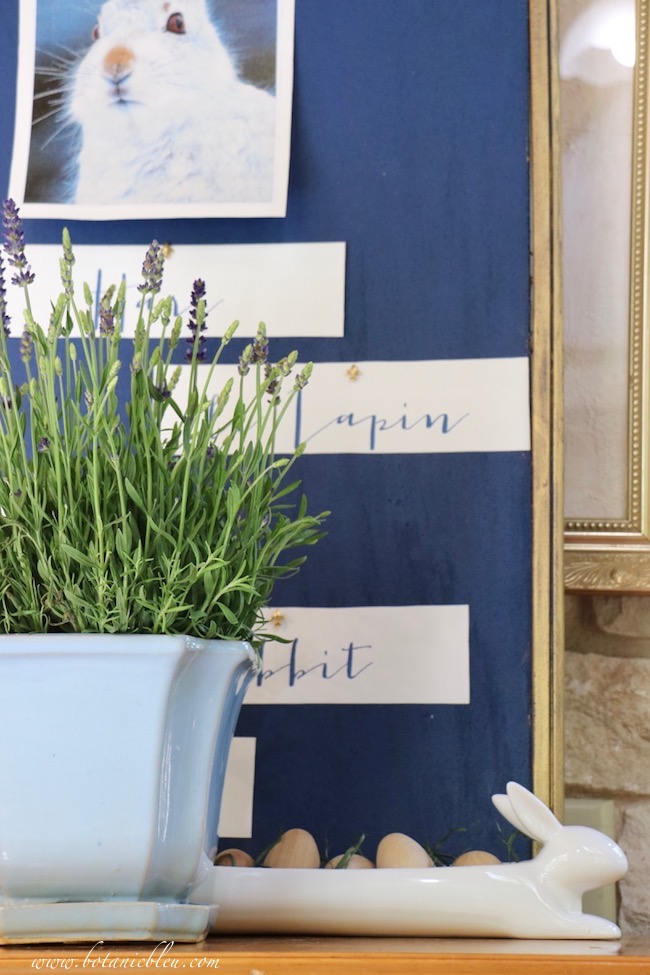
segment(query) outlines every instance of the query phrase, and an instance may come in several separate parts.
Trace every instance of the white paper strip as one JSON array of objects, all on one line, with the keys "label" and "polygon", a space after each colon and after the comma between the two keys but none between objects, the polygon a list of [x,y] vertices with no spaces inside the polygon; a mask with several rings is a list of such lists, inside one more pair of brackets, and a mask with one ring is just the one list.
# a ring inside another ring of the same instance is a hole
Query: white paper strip
[{"label": "white paper strip", "polygon": [[[265,321],[270,337],[339,337],[344,334],[345,244],[341,242],[231,245],[176,245],[165,263],[162,296],[173,295],[176,314],[187,313],[194,279],[201,278],[206,282],[208,314],[208,335],[220,336],[235,318],[241,322],[237,335],[244,337],[255,336],[259,321]],[[74,277],[78,302],[84,308],[83,283],[87,283],[93,293],[95,312],[105,289],[126,279],[128,300],[123,330],[124,337],[133,337],[141,296],[137,288],[142,282],[141,269],[148,245],[75,245]],[[36,275],[31,294],[35,317],[47,329],[51,300],[60,293],[59,262],[62,252],[58,245],[32,245],[27,248],[27,257]],[[8,287],[9,310],[15,323],[22,322],[22,294]],[[20,326],[14,326],[14,334],[20,335]]]},{"label": "white paper strip", "polygon": [[306,441],[308,451],[323,453],[399,453],[497,451],[528,450],[530,446],[528,360],[524,358],[481,359],[359,363],[359,376],[352,381],[344,364],[319,364],[301,398],[295,441]]},{"label": "white paper strip", "polygon": [[270,632],[276,623],[278,635],[291,641],[288,645],[270,641],[264,646],[262,670],[247,692],[244,704],[468,704],[470,699],[469,670],[469,607],[465,605],[448,606],[357,607],[349,608],[282,608],[268,614]]},{"label": "white paper strip", "polygon": [[218,830],[220,836],[236,837],[243,838],[252,836],[253,799],[254,787],[256,738],[234,737],[231,743],[224,783]]},{"label": "white paper strip", "polygon": [[[350,366],[343,363],[318,363],[308,384],[287,413],[277,444],[280,451],[290,451],[303,440],[309,453],[337,454],[358,453],[432,453],[526,451],[530,449],[529,366],[527,358],[500,358],[496,359],[365,362],[356,364],[358,378],[351,380]],[[237,375],[236,367],[223,367],[214,373],[212,391],[216,396],[229,376]],[[179,402],[187,398],[182,388],[190,373],[186,371],[177,391]]]}]

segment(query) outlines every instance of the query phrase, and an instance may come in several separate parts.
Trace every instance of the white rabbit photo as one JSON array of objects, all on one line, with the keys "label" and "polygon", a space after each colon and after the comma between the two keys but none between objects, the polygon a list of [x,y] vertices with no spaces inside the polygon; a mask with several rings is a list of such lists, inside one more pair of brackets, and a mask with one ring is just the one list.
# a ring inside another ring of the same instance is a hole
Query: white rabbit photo
[{"label": "white rabbit photo", "polygon": [[208,204],[264,204],[273,198],[278,146],[277,66],[278,0],[81,0],[73,5],[55,0],[37,0],[33,111],[24,203],[59,203],[120,208],[143,205]]}]

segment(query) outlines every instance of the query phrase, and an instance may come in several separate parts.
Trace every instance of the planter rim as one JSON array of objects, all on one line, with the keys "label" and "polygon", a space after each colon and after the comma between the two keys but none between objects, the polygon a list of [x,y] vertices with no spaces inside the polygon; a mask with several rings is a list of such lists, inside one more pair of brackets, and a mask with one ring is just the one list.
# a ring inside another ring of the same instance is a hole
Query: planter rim
[{"label": "planter rim", "polygon": [[179,644],[186,646],[188,650],[204,650],[238,654],[245,652],[254,662],[256,657],[252,646],[246,641],[209,639],[196,638],[190,635],[149,634],[128,633],[124,634],[86,633],[27,633],[23,634],[0,634],[0,654],[29,653],[37,653],[41,654],[66,652],[72,654],[89,652],[88,643],[102,644],[101,651],[110,649],[112,653],[129,655],[135,653],[167,653],[172,654],[178,651]]}]

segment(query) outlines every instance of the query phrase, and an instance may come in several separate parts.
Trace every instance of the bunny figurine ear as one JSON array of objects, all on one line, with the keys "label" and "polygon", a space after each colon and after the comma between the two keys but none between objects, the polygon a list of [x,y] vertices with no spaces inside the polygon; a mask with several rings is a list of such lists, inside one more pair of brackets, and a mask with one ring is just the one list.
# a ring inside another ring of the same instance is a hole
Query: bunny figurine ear
[{"label": "bunny figurine ear", "polygon": [[509,822],[520,832],[525,835],[530,836],[528,830],[518,818],[511,803],[509,796],[505,794],[496,794],[492,796],[492,801],[494,805],[504,818]]},{"label": "bunny figurine ear", "polygon": [[529,790],[517,783],[511,781],[507,786],[507,797],[497,797],[509,800],[509,807],[507,815],[504,811],[503,804],[494,803],[511,823],[527,835],[540,842],[545,843],[561,828],[561,824],[548,807]]}]

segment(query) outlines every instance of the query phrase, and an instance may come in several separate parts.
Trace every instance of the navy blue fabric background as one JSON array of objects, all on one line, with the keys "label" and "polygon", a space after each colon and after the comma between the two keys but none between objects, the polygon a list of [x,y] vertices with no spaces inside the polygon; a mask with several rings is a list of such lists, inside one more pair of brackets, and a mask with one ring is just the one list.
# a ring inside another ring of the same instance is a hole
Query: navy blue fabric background
[{"label": "navy blue fabric background", "polygon": [[[92,243],[147,243],[152,237],[173,242],[216,243],[346,240],[348,246],[345,338],[300,341],[301,360],[342,361],[501,357],[529,355],[528,10],[527,0],[398,0],[296,0],[295,90],[289,199],[287,219],[170,220],[104,223],[68,222],[74,241]],[[531,458],[527,453],[477,454],[306,456],[302,463],[303,482],[313,510],[332,509],[328,537],[313,551],[301,575],[278,588],[274,604],[318,606],[470,604],[471,702],[469,706],[342,706],[244,707],[237,733],[258,738],[253,850],[258,852],[284,828],[304,826],[335,854],[365,835],[368,854],[385,831],[401,830],[431,844],[455,826],[470,830],[453,842],[504,852],[489,797],[511,778],[531,784]],[[0,179],[7,188],[13,125],[18,3],[5,4],[0,44],[4,97],[0,105]],[[27,221],[28,241],[59,241],[61,221]],[[219,267],[196,268],[208,282],[208,297],[219,294]],[[277,341],[272,354],[284,354],[293,343]]]}]

